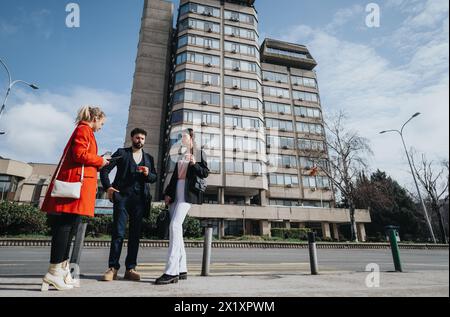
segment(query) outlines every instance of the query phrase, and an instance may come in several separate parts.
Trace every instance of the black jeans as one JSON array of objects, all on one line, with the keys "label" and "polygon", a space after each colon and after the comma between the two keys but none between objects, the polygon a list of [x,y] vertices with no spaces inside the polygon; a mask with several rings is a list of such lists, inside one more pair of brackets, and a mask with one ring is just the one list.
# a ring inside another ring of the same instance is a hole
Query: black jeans
[{"label": "black jeans", "polygon": [[128,249],[125,264],[127,270],[134,269],[137,265],[137,258],[139,247],[142,225],[142,221],[146,206],[144,194],[137,194],[133,192],[129,194],[115,193],[114,196],[114,202],[113,223],[112,238],[109,259],[109,268],[120,269],[119,261],[126,232],[127,220],[129,220],[129,228]]},{"label": "black jeans", "polygon": [[81,222],[81,216],[72,214],[65,214],[63,213],[59,215],[49,215],[49,220],[51,225],[52,235],[50,262],[52,264],[58,264],[63,262],[69,259],[69,255],[72,241],[78,227]]}]

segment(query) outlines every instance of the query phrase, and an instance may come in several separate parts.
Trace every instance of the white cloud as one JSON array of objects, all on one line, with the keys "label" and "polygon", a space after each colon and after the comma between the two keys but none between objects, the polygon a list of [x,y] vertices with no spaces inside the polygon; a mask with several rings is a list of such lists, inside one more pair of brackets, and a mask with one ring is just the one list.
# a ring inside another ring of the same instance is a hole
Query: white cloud
[{"label": "white cloud", "polygon": [[350,7],[341,9],[337,11],[334,15],[332,21],[324,28],[328,32],[333,33],[339,28],[343,26],[352,20],[356,17],[361,17],[363,12],[364,12],[364,8],[361,4],[357,4]]},{"label": "white cloud", "polygon": [[[416,119],[407,127],[405,134],[408,145],[428,154],[428,157],[439,159],[448,157],[449,147],[449,61],[448,18],[440,13],[436,16],[429,17],[439,9],[448,13],[448,6],[439,0],[435,5],[433,1],[412,1],[413,7],[405,7],[404,1],[391,1],[391,6],[402,6],[402,10],[411,13],[395,32],[391,35],[382,39],[384,43],[392,46],[399,51],[406,47],[410,48],[409,55],[402,56],[403,61],[398,64],[398,55],[390,59],[377,51],[378,46],[342,39],[325,28],[315,29],[305,25],[292,26],[288,31],[284,30],[280,33],[283,40],[307,45],[319,65],[317,69],[324,112],[332,112],[338,109],[345,109],[351,116],[350,127],[359,130],[361,134],[371,140],[374,156],[371,163],[371,167],[383,169],[404,184],[409,186],[411,177],[399,136],[391,135],[378,135],[379,131],[390,129],[397,129],[416,112],[421,112],[422,116]],[[395,44],[401,34],[401,46]],[[417,26],[416,30],[408,26]],[[372,42],[381,42],[375,38]]]},{"label": "white cloud", "polygon": [[0,121],[0,129],[8,133],[0,138],[0,156],[27,162],[40,162],[53,163],[57,162],[70,135],[74,128],[74,121],[76,113],[81,105],[100,105],[107,115],[107,121],[103,130],[97,134],[97,138],[100,155],[107,150],[113,150],[119,147],[123,146],[126,122],[128,118],[129,96],[108,91],[94,89],[83,87],[76,87],[64,93],[55,93],[48,91],[42,91],[37,94],[23,90],[15,90],[14,95],[8,103],[8,110]]}]

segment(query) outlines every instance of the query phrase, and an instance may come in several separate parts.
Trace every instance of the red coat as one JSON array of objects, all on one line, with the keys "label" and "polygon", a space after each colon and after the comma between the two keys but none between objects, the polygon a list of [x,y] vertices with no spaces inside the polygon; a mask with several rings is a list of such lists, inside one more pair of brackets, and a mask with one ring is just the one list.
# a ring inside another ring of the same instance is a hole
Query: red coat
[{"label": "red coat", "polygon": [[98,148],[92,128],[85,122],[81,122],[77,127],[65,148],[64,153],[69,149],[58,176],[58,180],[69,182],[79,182],[81,177],[82,165],[85,164],[84,173],[84,178],[81,190],[80,199],[60,198],[54,198],[50,196],[52,190],[56,172],[48,188],[41,210],[50,213],[65,213],[93,217],[94,215],[97,187],[97,173],[103,162],[103,158],[97,155]]}]

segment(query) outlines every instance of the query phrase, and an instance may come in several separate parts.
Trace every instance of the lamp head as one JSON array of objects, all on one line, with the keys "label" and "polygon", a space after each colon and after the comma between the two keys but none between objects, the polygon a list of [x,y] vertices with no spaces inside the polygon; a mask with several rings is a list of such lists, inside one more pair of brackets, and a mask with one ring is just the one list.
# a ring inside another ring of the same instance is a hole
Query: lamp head
[{"label": "lamp head", "polygon": [[40,88],[34,84],[30,84],[29,86],[33,89],[37,90]]}]

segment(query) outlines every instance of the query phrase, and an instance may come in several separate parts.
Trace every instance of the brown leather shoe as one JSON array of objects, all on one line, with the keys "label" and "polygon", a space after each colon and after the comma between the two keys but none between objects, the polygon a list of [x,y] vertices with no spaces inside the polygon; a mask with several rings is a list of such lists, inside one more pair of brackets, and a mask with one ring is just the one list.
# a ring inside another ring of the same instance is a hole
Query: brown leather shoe
[{"label": "brown leather shoe", "polygon": [[103,281],[110,281],[117,280],[118,278],[117,276],[118,272],[119,271],[114,268],[110,268],[104,273],[103,277]]},{"label": "brown leather shoe", "polygon": [[140,275],[136,270],[132,269],[128,270],[126,270],[124,277],[125,280],[136,281],[140,281]]}]

